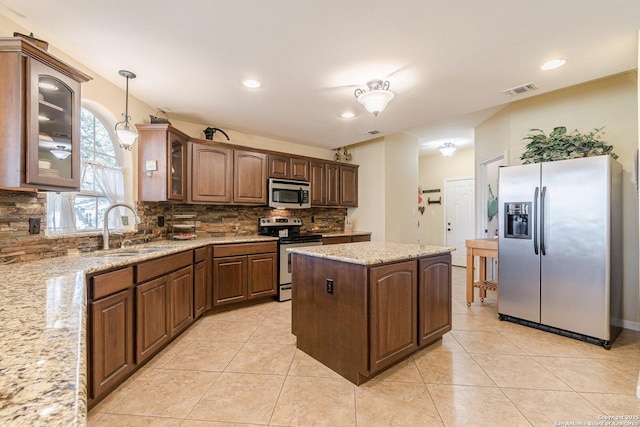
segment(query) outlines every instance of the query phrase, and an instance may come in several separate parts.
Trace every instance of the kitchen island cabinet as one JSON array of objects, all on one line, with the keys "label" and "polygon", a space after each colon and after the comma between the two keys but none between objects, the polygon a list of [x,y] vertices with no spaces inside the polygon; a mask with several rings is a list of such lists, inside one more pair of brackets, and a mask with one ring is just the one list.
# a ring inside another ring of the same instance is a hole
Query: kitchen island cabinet
[{"label": "kitchen island cabinet", "polygon": [[292,333],[297,336],[297,347],[357,385],[361,384],[425,346],[440,338],[451,329],[451,248],[379,242],[362,242],[288,249],[292,254]]}]

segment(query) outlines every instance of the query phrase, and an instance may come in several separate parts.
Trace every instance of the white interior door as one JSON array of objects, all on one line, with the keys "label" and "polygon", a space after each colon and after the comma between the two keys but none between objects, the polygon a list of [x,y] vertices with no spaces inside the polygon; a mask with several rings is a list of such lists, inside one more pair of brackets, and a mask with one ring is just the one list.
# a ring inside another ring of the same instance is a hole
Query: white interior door
[{"label": "white interior door", "polygon": [[445,204],[445,245],[448,247],[455,247],[456,249],[452,254],[452,264],[458,266],[466,266],[466,253],[465,240],[471,239],[475,238],[474,225],[474,204],[475,184],[473,178],[466,178],[462,179],[457,179],[445,180],[445,190],[444,194]]}]

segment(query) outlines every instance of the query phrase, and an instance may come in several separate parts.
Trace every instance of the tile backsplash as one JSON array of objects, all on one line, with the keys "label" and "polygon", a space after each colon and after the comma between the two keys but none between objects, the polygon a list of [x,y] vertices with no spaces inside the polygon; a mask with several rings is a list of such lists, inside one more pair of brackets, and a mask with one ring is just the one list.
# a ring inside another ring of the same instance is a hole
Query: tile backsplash
[{"label": "tile backsplash", "polygon": [[[137,202],[136,208],[141,221],[135,232],[127,232],[124,236],[111,235],[111,247],[118,247],[123,239],[131,240],[134,244],[146,241],[170,238],[172,213],[196,213],[196,231],[199,238],[258,234],[258,217],[278,215],[302,217],[303,231],[334,232],[343,230],[346,208],[315,208],[300,210],[276,210],[266,207],[242,206],[192,205],[163,202]],[[70,235],[50,236],[46,235],[46,193],[0,190],[0,263],[31,261],[36,259],[66,255],[69,250],[92,251],[102,248],[102,233],[94,231]],[[29,235],[29,217],[41,219],[40,234]],[[158,226],[158,217],[164,217],[164,226]]]}]

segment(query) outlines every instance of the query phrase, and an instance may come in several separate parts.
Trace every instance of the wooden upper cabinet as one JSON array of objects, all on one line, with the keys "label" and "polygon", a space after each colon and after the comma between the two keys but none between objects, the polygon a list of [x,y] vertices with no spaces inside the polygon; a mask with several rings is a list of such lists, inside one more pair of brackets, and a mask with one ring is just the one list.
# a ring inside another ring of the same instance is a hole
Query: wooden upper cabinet
[{"label": "wooden upper cabinet", "polygon": [[138,134],[138,200],[143,201],[185,201],[187,185],[187,142],[189,137],[177,129],[167,124],[137,124]]},{"label": "wooden upper cabinet", "polygon": [[290,161],[291,179],[296,180],[305,181],[309,181],[309,161],[305,159],[301,158],[291,157]]},{"label": "wooden upper cabinet", "polygon": [[326,166],[326,198],[325,205],[330,206],[340,206],[340,169],[339,165],[335,164],[328,163]]},{"label": "wooden upper cabinet", "polygon": [[249,204],[267,204],[267,155],[263,153],[234,149],[234,193],[233,200],[236,203]]},{"label": "wooden upper cabinet", "polygon": [[304,181],[309,181],[309,162],[307,159],[282,155],[269,154],[268,158],[269,160],[269,177],[272,178],[288,179]]},{"label": "wooden upper cabinet", "polygon": [[357,167],[340,165],[339,167],[340,181],[340,205],[347,207],[358,207],[358,171]]},{"label": "wooden upper cabinet", "polygon": [[[80,85],[91,78],[22,38],[0,38],[0,186],[13,188],[30,187],[45,190],[76,190],[80,188]],[[39,120],[44,116],[49,120]],[[58,150],[54,155],[51,149]]]},{"label": "wooden upper cabinet", "polygon": [[278,155],[274,155],[270,154],[268,157],[269,165],[269,177],[272,178],[289,179],[291,175],[290,172],[290,158],[287,156]]},{"label": "wooden upper cabinet", "polygon": [[233,188],[233,150],[219,145],[189,142],[189,165],[190,173],[189,202],[196,202],[223,203],[231,203],[233,198],[232,194]]},{"label": "wooden upper cabinet", "polygon": [[311,195],[311,202],[312,206],[324,206],[326,203],[326,190],[327,186],[326,177],[325,162],[310,161],[310,173]]}]

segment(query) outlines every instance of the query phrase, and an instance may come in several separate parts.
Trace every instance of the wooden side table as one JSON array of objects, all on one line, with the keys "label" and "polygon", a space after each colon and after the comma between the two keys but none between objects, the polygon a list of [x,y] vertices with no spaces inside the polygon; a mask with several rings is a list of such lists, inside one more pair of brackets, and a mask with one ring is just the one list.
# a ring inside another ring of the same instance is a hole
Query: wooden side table
[{"label": "wooden side table", "polygon": [[[465,245],[467,249],[467,273],[466,294],[467,306],[474,302],[474,288],[479,288],[479,295],[482,302],[486,296],[486,290],[498,291],[498,283],[493,281],[486,280],[486,258],[498,258],[498,239],[476,239],[465,241]],[[479,280],[474,283],[474,257],[479,257]]]}]

